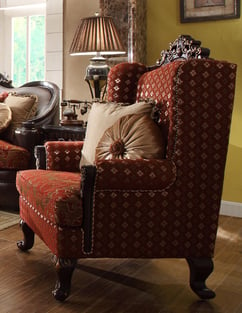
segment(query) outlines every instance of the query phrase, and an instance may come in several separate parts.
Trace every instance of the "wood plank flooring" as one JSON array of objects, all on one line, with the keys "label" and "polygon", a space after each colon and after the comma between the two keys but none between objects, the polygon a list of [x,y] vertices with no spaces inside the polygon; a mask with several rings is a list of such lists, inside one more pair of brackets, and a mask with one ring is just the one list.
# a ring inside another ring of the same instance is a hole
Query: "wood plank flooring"
[{"label": "wood plank flooring", "polygon": [[78,265],[73,277],[71,296],[63,303],[59,303],[52,297],[51,293],[55,280],[55,274],[51,258],[51,254],[42,242],[36,236],[36,242],[32,250],[27,253],[23,253],[16,248],[16,241],[22,238],[22,233],[18,226],[13,226],[0,232],[0,313],[66,313],[70,312],[93,313],[242,313],[242,219],[222,216],[221,215],[214,262],[215,268],[207,283],[210,288],[214,289],[217,295],[215,299],[208,301],[202,301],[190,290],[188,282],[189,276],[188,267],[186,261],[181,259],[143,260],[128,259],[124,260],[105,259],[93,260],[79,260]]}]

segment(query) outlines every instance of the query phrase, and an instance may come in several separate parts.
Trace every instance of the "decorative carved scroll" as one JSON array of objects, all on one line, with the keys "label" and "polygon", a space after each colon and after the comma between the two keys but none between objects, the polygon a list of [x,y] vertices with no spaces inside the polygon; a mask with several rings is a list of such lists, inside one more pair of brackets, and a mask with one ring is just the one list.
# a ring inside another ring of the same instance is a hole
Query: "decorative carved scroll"
[{"label": "decorative carved scroll", "polygon": [[180,35],[174,42],[170,43],[170,48],[167,50],[163,50],[161,53],[161,58],[157,61],[157,65],[160,66],[178,59],[182,59],[187,60],[193,58],[199,59],[202,58],[208,58],[210,53],[210,51],[208,48],[204,48],[199,45],[201,45],[201,41],[196,40],[191,37],[192,36],[186,35]]},{"label": "decorative carved scroll", "polygon": [[13,80],[8,80],[7,77],[0,73],[0,85],[4,87],[11,88],[13,88],[12,81]]}]

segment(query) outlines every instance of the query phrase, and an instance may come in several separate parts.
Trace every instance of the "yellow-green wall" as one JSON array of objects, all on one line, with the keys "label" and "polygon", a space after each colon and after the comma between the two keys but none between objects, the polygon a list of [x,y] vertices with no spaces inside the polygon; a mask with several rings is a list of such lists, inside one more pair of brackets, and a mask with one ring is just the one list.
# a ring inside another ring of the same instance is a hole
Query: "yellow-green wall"
[{"label": "yellow-green wall", "polygon": [[230,138],[230,142],[226,166],[223,195],[222,200],[242,203],[242,19],[234,19],[194,23],[180,23],[180,17],[179,0],[175,1],[167,0],[147,0],[147,64],[152,65],[159,58],[159,54],[161,50],[169,48],[169,43],[176,39],[181,34],[188,34],[197,39],[202,41],[202,46],[210,48],[210,57],[216,59],[229,61],[238,65],[237,74],[235,99]]}]

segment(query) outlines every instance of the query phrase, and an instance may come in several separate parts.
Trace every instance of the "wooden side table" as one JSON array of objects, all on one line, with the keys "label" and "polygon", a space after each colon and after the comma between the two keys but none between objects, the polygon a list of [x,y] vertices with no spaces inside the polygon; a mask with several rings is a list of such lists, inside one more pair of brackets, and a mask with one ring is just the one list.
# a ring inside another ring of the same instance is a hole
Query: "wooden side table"
[{"label": "wooden side table", "polygon": [[81,126],[73,126],[53,125],[46,125],[42,127],[42,130],[44,141],[63,140],[68,140],[83,141],[85,137],[86,128]]}]

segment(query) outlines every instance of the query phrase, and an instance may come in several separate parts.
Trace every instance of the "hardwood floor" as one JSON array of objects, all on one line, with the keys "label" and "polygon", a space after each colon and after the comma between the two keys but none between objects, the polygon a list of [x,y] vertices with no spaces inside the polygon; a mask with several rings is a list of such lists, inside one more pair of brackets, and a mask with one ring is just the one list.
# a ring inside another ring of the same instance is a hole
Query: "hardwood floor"
[{"label": "hardwood floor", "polygon": [[71,296],[63,303],[59,303],[52,297],[51,292],[55,279],[55,275],[50,253],[43,243],[36,237],[36,242],[32,250],[27,253],[23,253],[16,248],[16,241],[22,238],[22,233],[17,225],[0,232],[0,313],[66,313],[71,312],[94,313],[202,313],[242,313],[242,219],[229,217],[221,216],[214,261],[215,267],[214,271],[206,282],[210,288],[214,289],[217,295],[215,299],[208,301],[201,301],[190,289],[188,282],[189,276],[188,267],[186,261],[181,259],[143,260],[110,260],[106,259],[94,260],[80,260],[73,276]]}]

